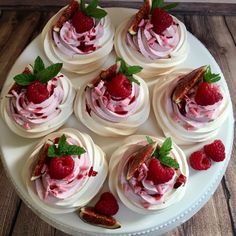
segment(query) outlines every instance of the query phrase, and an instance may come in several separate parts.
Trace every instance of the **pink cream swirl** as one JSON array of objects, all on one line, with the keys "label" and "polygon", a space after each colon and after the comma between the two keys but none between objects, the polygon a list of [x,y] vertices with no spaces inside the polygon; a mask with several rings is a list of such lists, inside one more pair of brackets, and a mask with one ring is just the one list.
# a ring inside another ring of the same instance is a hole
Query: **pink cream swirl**
[{"label": "pink cream swirl", "polygon": [[[81,189],[84,184],[89,176],[89,168],[91,164],[87,152],[79,156],[75,155],[71,156],[74,161],[74,169],[72,173],[63,179],[59,180],[51,178],[49,174],[49,169],[47,164],[45,164],[41,172],[42,173],[42,177],[35,180],[36,191],[40,199],[46,202],[51,203],[56,200],[65,199],[70,197],[76,193]],[[67,143],[73,145],[82,146],[79,140],[75,140],[72,138],[67,138]]]},{"label": "pink cream swirl", "polygon": [[90,30],[83,33],[77,33],[74,27],[71,22],[72,21],[66,21],[59,32],[52,31],[52,36],[55,43],[59,50],[64,54],[72,57],[72,56],[76,54],[80,54],[81,55],[90,53],[96,50],[102,46],[103,45],[99,45],[99,39],[103,36],[104,32],[104,28],[100,20],[94,27],[93,26]]},{"label": "pink cream swirl", "polygon": [[138,105],[138,99],[140,91],[140,87],[136,84],[132,82],[132,90],[131,94],[127,97],[123,99],[117,99],[112,97],[107,91],[105,82],[102,79],[97,85],[93,86],[87,86],[85,89],[85,97],[86,109],[90,116],[92,111],[98,116],[103,119],[112,122],[120,122],[127,118],[132,114],[135,113],[136,109]]},{"label": "pink cream swirl", "polygon": [[[123,169],[120,176],[120,180],[123,191],[126,197],[132,202],[136,202],[140,204],[145,208],[149,208],[150,205],[161,205],[164,201],[164,194],[173,189],[173,187],[176,181],[177,176],[176,173],[173,175],[172,179],[165,183],[156,185],[151,180],[147,180],[149,161],[146,161],[146,162],[142,164],[140,168],[136,171],[135,175],[129,180],[127,181],[126,177],[127,171],[127,164]],[[129,159],[129,157],[127,161],[126,163],[128,163]]]},{"label": "pink cream swirl", "polygon": [[128,33],[127,34],[127,40],[129,45],[137,51],[139,51],[145,58],[153,60],[163,58],[168,58],[168,55],[175,49],[179,42],[180,38],[178,26],[178,24],[174,22],[171,26],[166,29],[161,35],[158,34],[153,31],[153,26],[150,21],[149,19],[144,20],[144,19],[140,22],[139,26],[138,31],[136,35],[132,36]]},{"label": "pink cream swirl", "polygon": [[[185,95],[185,96],[182,102],[178,104],[172,102],[172,99],[169,99],[168,103],[169,105],[167,106],[173,106],[173,116],[172,114],[173,119],[183,126],[185,129],[190,130],[197,129],[203,127],[205,127],[207,123],[208,123],[215,120],[218,116],[220,112],[223,100],[221,100],[212,105],[203,106],[197,104],[194,98],[196,91],[196,87],[189,95]],[[223,96],[218,85],[214,85],[215,89]]]},{"label": "pink cream swirl", "polygon": [[26,129],[32,129],[36,125],[42,124],[53,119],[61,112],[60,105],[62,101],[64,96],[64,92],[61,84],[58,78],[54,78],[48,82],[47,86],[48,92],[49,90],[50,97],[41,103],[35,104],[29,101],[26,94],[26,89],[22,89],[19,94],[15,90],[11,91],[12,94],[9,100],[9,111],[15,122]]}]

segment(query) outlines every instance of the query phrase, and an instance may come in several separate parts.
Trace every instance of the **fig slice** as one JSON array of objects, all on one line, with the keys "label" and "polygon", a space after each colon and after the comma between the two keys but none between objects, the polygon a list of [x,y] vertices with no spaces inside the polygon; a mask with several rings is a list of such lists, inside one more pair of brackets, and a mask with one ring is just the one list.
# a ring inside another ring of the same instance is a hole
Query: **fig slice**
[{"label": "fig slice", "polygon": [[110,229],[117,229],[121,227],[120,223],[118,222],[117,221],[114,217],[108,216],[103,215],[96,212],[94,207],[83,207],[79,209],[79,216],[84,222],[97,226]]},{"label": "fig slice", "polygon": [[173,92],[172,99],[175,103],[180,103],[185,95],[192,89],[195,85],[203,80],[203,76],[207,69],[207,67],[206,65],[192,71],[189,73],[183,76],[182,76]]},{"label": "fig slice", "polygon": [[59,32],[64,23],[72,17],[74,13],[78,10],[79,6],[79,5],[78,1],[74,0],[71,0],[70,4],[67,7],[62,13],[62,14],[53,27],[53,29],[55,32]]},{"label": "fig slice", "polygon": [[154,150],[154,146],[152,144],[148,144],[142,147],[136,152],[132,155],[132,159],[129,165],[126,178],[127,180],[131,179],[134,175],[135,173],[146,160],[151,157],[152,154]]},{"label": "fig slice", "polygon": [[38,155],[38,159],[34,168],[31,175],[31,181],[37,180],[36,179],[41,177],[42,173],[41,172],[45,162],[46,162],[48,149],[49,147],[49,143],[45,143],[41,148]]},{"label": "fig slice", "polygon": [[131,35],[135,35],[137,32],[139,23],[140,23],[142,19],[147,18],[148,18],[148,16],[150,12],[152,4],[152,0],[144,0],[144,2],[142,6],[140,8],[138,12],[137,12],[132,20],[129,28],[128,31]]}]

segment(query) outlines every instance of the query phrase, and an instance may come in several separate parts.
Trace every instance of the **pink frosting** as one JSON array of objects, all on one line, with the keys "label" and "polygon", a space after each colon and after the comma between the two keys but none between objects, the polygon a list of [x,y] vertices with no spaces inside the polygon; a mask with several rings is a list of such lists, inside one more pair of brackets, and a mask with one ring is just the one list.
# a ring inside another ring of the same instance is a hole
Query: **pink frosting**
[{"label": "pink frosting", "polygon": [[140,168],[136,171],[135,175],[129,180],[126,179],[128,163],[133,154],[129,155],[127,158],[125,153],[118,170],[120,177],[119,177],[122,188],[126,197],[131,201],[143,206],[144,208],[148,208],[152,205],[159,205],[163,203],[164,199],[164,194],[171,190],[172,190],[177,178],[177,172],[173,175],[172,179],[165,183],[156,185],[151,180],[147,180],[148,168],[149,164],[149,160],[142,164]]},{"label": "pink frosting", "polygon": [[[192,130],[200,128],[206,126],[208,122],[210,122],[214,120],[218,117],[220,111],[220,107],[222,103],[223,99],[218,102],[212,105],[204,106],[198,105],[195,101],[194,97],[195,97],[196,88],[190,92],[188,96],[186,94],[184,98],[183,97],[183,102],[179,104],[172,102],[171,95],[168,99],[167,106],[169,111],[172,116],[173,119],[186,129],[188,130]],[[223,98],[223,95],[220,91],[220,89],[218,85],[214,85],[217,90],[221,93]]]},{"label": "pink frosting", "polygon": [[91,112],[93,112],[98,116],[103,119],[112,122],[120,122],[128,117],[135,112],[138,104],[138,98],[140,90],[140,88],[137,84],[133,83],[132,84],[132,90],[131,95],[124,99],[121,99],[117,100],[110,95],[107,91],[105,83],[102,79],[95,87],[93,86],[87,86],[85,89],[85,100],[87,112],[92,116]]},{"label": "pink frosting", "polygon": [[[36,191],[40,199],[46,202],[51,203],[57,201],[61,199],[65,199],[77,193],[79,189],[83,186],[89,176],[88,177],[89,170],[91,163],[87,152],[78,157],[77,155],[70,156],[74,159],[74,169],[72,173],[68,176],[63,179],[59,180],[50,178],[48,167],[45,163],[41,173],[43,174],[41,178],[36,179],[35,182]],[[67,138],[67,143],[75,145],[82,146],[80,142],[75,140],[71,138]]]},{"label": "pink frosting", "polygon": [[99,45],[99,39],[103,36],[104,32],[103,26],[100,21],[93,27],[90,30],[83,33],[77,33],[74,27],[71,22],[72,21],[66,21],[59,32],[52,31],[53,40],[60,51],[64,54],[70,56],[72,56],[76,54],[81,54],[81,55],[90,53],[96,50],[102,46],[103,45]]},{"label": "pink frosting", "polygon": [[137,51],[139,51],[145,58],[153,60],[161,58],[168,58],[169,54],[174,50],[179,42],[180,38],[178,26],[178,24],[174,23],[164,31],[161,35],[157,34],[153,31],[153,26],[150,21],[149,19],[144,20],[144,18],[140,23],[138,29],[138,31],[136,35],[132,36],[128,33],[127,34],[127,40],[129,45]]},{"label": "pink frosting", "polygon": [[35,104],[29,101],[26,95],[26,89],[23,88],[19,94],[15,90],[11,91],[12,95],[9,99],[9,112],[17,124],[18,124],[26,129],[30,129],[37,125],[42,124],[46,122],[51,120],[59,114],[61,110],[60,105],[63,99],[64,93],[63,88],[57,76],[48,82],[47,86],[48,92],[49,90],[50,97],[41,103]]}]

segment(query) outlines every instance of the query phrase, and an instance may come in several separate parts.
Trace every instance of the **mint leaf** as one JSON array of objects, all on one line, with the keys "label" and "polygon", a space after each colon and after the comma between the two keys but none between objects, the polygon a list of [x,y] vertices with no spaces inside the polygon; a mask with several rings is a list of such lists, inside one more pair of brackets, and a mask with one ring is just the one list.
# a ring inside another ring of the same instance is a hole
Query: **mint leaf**
[{"label": "mint leaf", "polygon": [[63,134],[60,138],[58,143],[58,147],[59,153],[63,153],[65,148],[66,142],[66,136]]},{"label": "mint leaf", "polygon": [[92,0],[90,4],[88,6],[87,5],[86,12],[88,11],[89,13],[89,11],[97,8],[98,4],[98,0]]},{"label": "mint leaf", "polygon": [[44,63],[40,57],[38,56],[35,61],[34,64],[34,69],[33,73],[36,74],[41,71],[45,69],[45,67]]},{"label": "mint leaf", "polygon": [[174,8],[179,4],[177,3],[170,3],[172,4],[168,4],[162,7],[160,7],[164,10],[168,11]]},{"label": "mint leaf", "polygon": [[48,155],[47,153],[48,157],[56,157],[57,155],[57,150],[55,145],[54,144],[50,146],[49,145],[48,151]]},{"label": "mint leaf", "polygon": [[126,65],[125,61],[121,58],[117,58],[116,62],[117,61],[119,63],[120,63],[119,73],[125,74],[126,72]]},{"label": "mint leaf", "polygon": [[77,155],[79,156],[86,152],[85,149],[79,146],[73,145],[69,145],[67,144],[65,149],[64,151],[64,155]]},{"label": "mint leaf", "polygon": [[128,67],[127,68],[127,73],[130,75],[138,73],[143,69],[141,66],[130,66]]},{"label": "mint leaf", "polygon": [[127,76],[127,77],[130,81],[135,83],[139,85],[140,85],[140,82],[132,76]]},{"label": "mint leaf", "polygon": [[173,168],[178,169],[179,167],[179,166],[178,162],[171,158],[172,157],[166,156],[164,157],[160,157],[159,159],[161,163],[162,164]]},{"label": "mint leaf", "polygon": [[24,73],[16,75],[13,79],[15,80],[18,85],[26,86],[30,84],[35,80],[35,76],[32,74],[25,74]]},{"label": "mint leaf", "polygon": [[54,78],[60,71],[62,67],[63,64],[61,63],[57,63],[55,64],[54,64],[50,66],[36,74],[36,79],[43,83],[47,83],[50,79]]},{"label": "mint leaf", "polygon": [[99,8],[95,8],[88,10],[88,8],[86,8],[85,11],[86,15],[93,17],[97,19],[100,19],[106,16],[107,14],[108,13],[104,10]]},{"label": "mint leaf", "polygon": [[212,67],[208,66],[205,73],[204,74],[204,81],[210,83],[214,83],[220,80],[221,79],[220,74],[215,74],[211,72],[211,68]]},{"label": "mint leaf", "polygon": [[155,144],[155,140],[154,142],[150,136],[146,136],[147,142],[150,144]]},{"label": "mint leaf", "polygon": [[159,150],[160,157],[164,157],[168,155],[169,155],[170,152],[172,148],[172,141],[170,137],[168,138],[166,138],[166,139],[162,145]]},{"label": "mint leaf", "polygon": [[152,10],[158,7],[158,8],[162,8],[164,4],[164,1],[162,0],[153,0],[152,3]]},{"label": "mint leaf", "polygon": [[82,12],[85,12],[85,1],[84,0],[80,0],[80,8]]}]

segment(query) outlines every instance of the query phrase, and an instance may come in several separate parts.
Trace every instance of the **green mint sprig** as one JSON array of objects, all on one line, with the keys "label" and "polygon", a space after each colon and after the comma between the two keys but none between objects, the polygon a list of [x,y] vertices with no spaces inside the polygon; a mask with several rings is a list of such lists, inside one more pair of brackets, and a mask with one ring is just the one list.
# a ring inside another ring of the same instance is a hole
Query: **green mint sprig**
[{"label": "green mint sprig", "polygon": [[52,157],[58,157],[66,155],[77,155],[79,156],[86,152],[85,149],[79,146],[75,145],[69,145],[66,141],[66,137],[64,134],[60,137],[57,148],[55,144],[49,146],[48,151],[48,157],[54,158]]},{"label": "green mint sprig", "polygon": [[[178,162],[169,156],[170,152],[172,149],[172,141],[170,137],[168,138],[166,138],[166,139],[162,145],[158,150],[158,148],[153,152],[152,156],[158,159],[161,163],[161,164],[178,169],[179,167],[179,166]],[[153,144],[156,142],[151,139],[151,137],[147,136],[146,136],[147,141],[149,144]]]},{"label": "green mint sprig", "polygon": [[215,74],[211,72],[211,68],[212,67],[208,66],[205,72],[203,77],[204,81],[210,83],[214,83],[220,80],[221,79],[220,74]]},{"label": "green mint sprig", "polygon": [[127,66],[127,65],[123,59],[121,58],[117,58],[116,62],[120,64],[119,70],[118,73],[124,74],[130,81],[135,83],[139,85],[140,85],[140,82],[136,79],[133,77],[133,74],[139,73],[143,68],[139,66]]},{"label": "green mint sprig", "polygon": [[88,16],[95,17],[93,18],[100,19],[106,16],[107,14],[108,13],[104,10],[100,8],[97,8],[98,4],[98,0],[92,0],[87,6],[86,8],[85,2],[86,1],[82,0],[80,2],[80,7],[81,11],[85,13]]},{"label": "green mint sprig", "polygon": [[158,7],[159,8],[163,9],[164,10],[168,11],[174,8],[178,5],[178,3],[174,3],[166,4],[165,6],[164,1],[165,0],[153,0],[152,3],[152,10]]},{"label": "green mint sprig", "polygon": [[58,63],[48,66],[50,67],[45,68],[44,62],[42,60],[39,56],[35,60],[33,68],[33,72],[32,74],[28,74],[22,73],[17,75],[13,78],[17,84],[24,86],[26,86],[32,83],[33,81],[38,80],[43,83],[47,83],[50,79],[54,78],[60,71],[63,65],[62,63]]}]

